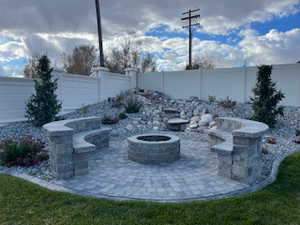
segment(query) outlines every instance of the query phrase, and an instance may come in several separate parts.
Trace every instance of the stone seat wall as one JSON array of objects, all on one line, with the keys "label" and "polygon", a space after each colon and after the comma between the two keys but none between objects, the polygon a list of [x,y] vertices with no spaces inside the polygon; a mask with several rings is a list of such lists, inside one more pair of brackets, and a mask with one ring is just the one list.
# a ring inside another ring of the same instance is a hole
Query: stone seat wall
[{"label": "stone seat wall", "polygon": [[109,140],[110,129],[101,128],[101,119],[97,117],[90,117],[86,118],[57,121],[47,124],[43,126],[47,133],[49,141],[50,163],[51,169],[56,175],[57,179],[64,179],[79,175],[83,175],[88,173],[88,159],[91,152],[96,151],[108,146]]},{"label": "stone seat wall", "polygon": [[211,130],[208,131],[211,151],[216,152],[218,156],[218,174],[243,183],[249,184],[253,184],[261,174],[262,160],[261,161],[262,137],[269,128],[267,125],[259,122],[236,118],[222,117],[217,120],[217,129]]}]

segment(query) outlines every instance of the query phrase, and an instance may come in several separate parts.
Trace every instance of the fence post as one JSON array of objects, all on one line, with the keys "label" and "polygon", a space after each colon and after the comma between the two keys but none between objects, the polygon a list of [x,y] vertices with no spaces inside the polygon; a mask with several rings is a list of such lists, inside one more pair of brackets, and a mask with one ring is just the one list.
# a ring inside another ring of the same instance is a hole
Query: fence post
[{"label": "fence post", "polygon": [[247,85],[248,87],[247,80],[247,71],[248,73],[247,68],[245,65],[244,70],[244,94],[243,92],[244,96],[244,102],[245,104],[248,100],[247,91]]},{"label": "fence post", "polygon": [[200,71],[200,79],[199,90],[200,94],[199,92],[200,97],[199,95],[200,100],[204,100],[203,97],[203,69],[198,70]]},{"label": "fence post", "polygon": [[165,81],[165,73],[166,72],[162,71],[162,93],[166,94]]},{"label": "fence post", "polygon": [[128,88],[133,89],[138,87],[137,81],[138,71],[138,69],[136,68],[128,68],[124,71],[126,72],[126,77],[127,75],[130,79],[130,87]]},{"label": "fence post", "polygon": [[95,69],[97,80],[97,98],[99,103],[102,99],[102,91],[103,75],[106,74],[104,73],[109,71],[109,69],[105,67],[96,67]]}]

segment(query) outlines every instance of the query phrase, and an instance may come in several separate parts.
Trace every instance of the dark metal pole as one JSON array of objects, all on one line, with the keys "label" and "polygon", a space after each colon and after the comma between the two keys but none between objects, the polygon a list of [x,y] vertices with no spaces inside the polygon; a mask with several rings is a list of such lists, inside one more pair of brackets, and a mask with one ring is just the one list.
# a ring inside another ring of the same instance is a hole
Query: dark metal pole
[{"label": "dark metal pole", "polygon": [[101,20],[100,7],[99,0],[95,0],[96,8],[97,17],[98,33],[99,48],[100,58],[100,66],[103,67],[104,67],[104,59],[103,46],[102,33]]},{"label": "dark metal pole", "polygon": [[189,10],[189,68],[192,69],[192,23],[191,14],[191,10]]},{"label": "dark metal pole", "polygon": [[199,23],[194,23],[193,24],[192,19],[195,19],[200,18],[200,14],[195,14],[197,15],[192,16],[192,13],[200,11],[200,9],[193,10],[189,9],[188,11],[183,13],[183,15],[189,14],[188,15],[188,16],[180,19],[183,21],[188,20],[188,25],[182,27],[185,28],[189,28],[189,58],[188,69],[192,69],[192,51],[193,43],[192,45],[193,37],[193,32],[192,27],[194,26],[198,26],[201,24]]}]

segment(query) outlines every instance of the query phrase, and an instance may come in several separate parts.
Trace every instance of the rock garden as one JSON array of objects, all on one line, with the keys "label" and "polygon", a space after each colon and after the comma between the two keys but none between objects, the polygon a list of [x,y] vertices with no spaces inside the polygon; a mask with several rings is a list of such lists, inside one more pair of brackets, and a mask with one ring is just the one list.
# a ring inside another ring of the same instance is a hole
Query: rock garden
[{"label": "rock garden", "polygon": [[[178,196],[171,191],[177,188],[181,193],[182,200],[189,199],[204,199],[216,196],[221,197],[228,192],[228,196],[241,193],[248,185],[220,178],[216,180],[212,179],[217,173],[218,162],[216,154],[209,150],[208,131],[216,129],[218,118],[227,117],[249,118],[253,113],[251,105],[246,104],[211,101],[203,101],[194,96],[187,99],[173,99],[161,93],[153,91],[136,89],[99,103],[87,106],[65,115],[60,119],[72,119],[95,116],[101,119],[101,128],[111,128],[110,139],[110,148],[94,155],[94,159],[90,163],[89,183],[81,184],[84,178],[79,176],[70,181],[58,181],[50,168],[48,157],[42,157],[45,151],[49,150],[49,142],[47,138],[47,132],[42,128],[38,128],[27,122],[15,123],[0,127],[0,139],[2,143],[9,139],[18,140],[25,137],[44,143],[45,147],[40,147],[42,153],[37,153],[37,163],[19,164],[2,164],[0,171],[10,173],[27,174],[69,189],[74,192],[93,196],[131,199],[174,200],[181,200]],[[284,116],[279,117],[277,125],[264,134],[262,141],[262,173],[251,186],[259,184],[271,176],[273,165],[277,158],[279,160],[297,150],[298,146],[297,142],[298,134],[296,133],[300,111],[297,107],[285,107]],[[127,138],[136,135],[146,133],[159,133],[172,134],[180,137],[182,157],[179,161],[161,166],[142,165],[127,159]],[[107,186],[97,187],[97,181],[90,178],[101,173],[103,174],[98,178]],[[130,95],[130,106],[124,104],[125,97]],[[90,185],[90,189],[86,190],[82,187]],[[138,185],[127,188],[130,183]],[[186,193],[179,188],[185,186]],[[157,190],[157,194],[153,193],[152,187]],[[203,180],[194,178],[201,175]],[[147,187],[140,191],[142,186]],[[111,183],[113,179],[117,183]],[[150,184],[154,181],[155,185]]]}]

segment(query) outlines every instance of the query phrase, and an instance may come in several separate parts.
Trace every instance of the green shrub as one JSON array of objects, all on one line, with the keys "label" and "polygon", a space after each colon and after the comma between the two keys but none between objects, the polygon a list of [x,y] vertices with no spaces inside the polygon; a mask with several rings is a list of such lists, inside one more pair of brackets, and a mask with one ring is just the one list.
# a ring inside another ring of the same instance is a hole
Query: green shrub
[{"label": "green shrub", "polygon": [[87,114],[89,110],[89,106],[87,105],[83,105],[82,107],[78,109],[79,113],[82,114]]},{"label": "green shrub", "polygon": [[39,59],[39,63],[37,69],[38,74],[40,79],[34,79],[35,85],[35,94],[32,95],[26,105],[26,112],[25,117],[32,123],[36,126],[41,126],[47,123],[54,121],[62,106],[58,101],[57,96],[55,92],[57,88],[57,79],[53,79],[51,74],[53,70],[50,66],[50,62],[47,56],[45,55]]},{"label": "green shrub", "polygon": [[210,96],[209,94],[208,99],[208,100],[211,104],[212,103],[216,102],[216,97],[214,96]]},{"label": "green shrub", "polygon": [[220,105],[225,108],[229,108],[231,109],[236,105],[236,101],[231,100],[228,95],[226,98],[226,99],[220,101],[219,104]]},{"label": "green shrub", "polygon": [[0,142],[1,160],[1,164],[2,164],[9,167],[14,166],[19,166],[26,167],[38,164],[42,161],[47,160],[48,156],[45,150],[44,149],[44,145],[40,140],[27,136],[29,137],[24,137],[19,140],[19,141],[11,139]]},{"label": "green shrub", "polygon": [[267,124],[273,128],[277,121],[276,119],[278,115],[283,115],[283,107],[279,106],[278,105],[281,100],[284,99],[285,96],[281,91],[276,89],[276,84],[271,79],[272,70],[272,66],[267,65],[263,65],[258,67],[258,71],[257,78],[256,87],[253,89],[254,97],[251,98],[252,108],[254,112],[252,119],[258,121],[263,122]]},{"label": "green shrub", "polygon": [[110,125],[115,124],[119,122],[119,118],[115,116],[107,114],[105,114],[102,118],[101,122],[103,123],[101,124]]},{"label": "green shrub", "polygon": [[140,103],[135,95],[131,94],[132,95],[127,96],[125,104],[125,109],[126,113],[138,113],[142,107],[142,104]]},{"label": "green shrub", "polygon": [[123,120],[128,118],[127,114],[125,112],[121,112],[119,115],[119,119]]}]

